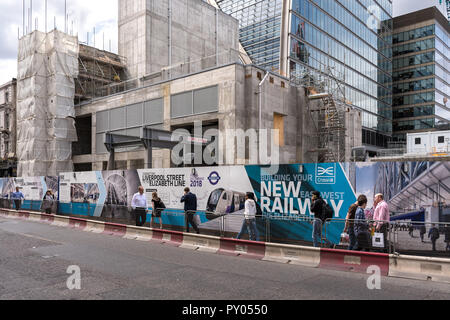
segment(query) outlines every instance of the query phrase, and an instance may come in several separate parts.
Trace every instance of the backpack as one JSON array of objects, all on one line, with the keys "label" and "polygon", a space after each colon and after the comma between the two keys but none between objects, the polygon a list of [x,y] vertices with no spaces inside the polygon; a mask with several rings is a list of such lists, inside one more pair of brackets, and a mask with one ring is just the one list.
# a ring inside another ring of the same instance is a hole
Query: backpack
[{"label": "backpack", "polygon": [[439,229],[434,228],[431,235],[431,238],[433,238],[437,240],[440,238],[440,234],[438,230]]},{"label": "backpack", "polygon": [[329,219],[332,219],[334,215],[334,212],[332,208],[331,208],[329,204],[324,201],[323,203],[323,207],[322,212],[323,221],[325,221]]}]

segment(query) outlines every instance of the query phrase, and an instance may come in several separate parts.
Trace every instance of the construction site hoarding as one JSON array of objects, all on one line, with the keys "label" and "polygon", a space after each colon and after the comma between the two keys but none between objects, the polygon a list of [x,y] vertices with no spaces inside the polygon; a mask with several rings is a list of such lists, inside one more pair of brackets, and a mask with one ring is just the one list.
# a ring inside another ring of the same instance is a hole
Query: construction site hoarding
[{"label": "construction site hoarding", "polygon": [[[336,163],[280,165],[276,173],[267,171],[267,167],[255,165],[245,166],[156,169],[145,169],[122,171],[67,172],[55,177],[1,179],[2,197],[8,199],[18,186],[24,192],[26,200],[40,200],[48,187],[58,195],[59,203],[58,209],[60,214],[87,216],[120,223],[135,223],[131,202],[139,187],[143,185],[149,210],[148,219],[151,215],[152,195],[155,191],[167,207],[162,215],[163,224],[179,230],[185,227],[184,204],[180,202],[187,186],[197,197],[197,220],[200,230],[215,233],[222,231],[229,235],[236,235],[241,229],[244,219],[244,205],[246,192],[253,192],[262,210],[262,216],[257,218],[257,225],[261,236],[276,242],[312,242],[314,214],[311,210],[313,192],[317,190],[333,210],[332,223],[327,223],[325,233],[328,240],[335,244],[341,244],[347,213],[359,195],[365,194],[369,200],[365,213],[368,220],[374,219],[374,197],[381,192],[389,208],[392,221],[434,223],[450,223],[450,164],[446,162],[390,162],[386,163]],[[269,221],[270,230],[266,227]]]}]

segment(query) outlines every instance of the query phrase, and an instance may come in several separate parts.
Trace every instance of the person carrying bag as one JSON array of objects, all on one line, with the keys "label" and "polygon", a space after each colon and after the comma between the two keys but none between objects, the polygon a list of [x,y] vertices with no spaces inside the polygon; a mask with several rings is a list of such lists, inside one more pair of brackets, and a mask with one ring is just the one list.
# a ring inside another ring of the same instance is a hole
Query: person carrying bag
[{"label": "person carrying bag", "polygon": [[162,213],[166,207],[162,200],[159,198],[157,193],[155,191],[152,195],[152,204],[153,208],[151,221],[151,225],[153,225],[153,222],[155,218],[159,218],[160,225],[160,229],[162,229]]},{"label": "person carrying bag", "polygon": [[55,198],[51,190],[48,190],[44,196],[42,204],[42,211],[46,213],[47,214],[52,214],[53,203],[54,203]]}]

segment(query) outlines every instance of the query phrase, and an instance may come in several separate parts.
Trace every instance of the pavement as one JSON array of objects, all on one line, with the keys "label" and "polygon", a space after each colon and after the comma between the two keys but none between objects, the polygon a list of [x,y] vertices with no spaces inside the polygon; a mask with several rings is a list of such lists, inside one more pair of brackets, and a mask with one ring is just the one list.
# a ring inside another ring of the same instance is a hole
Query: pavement
[{"label": "pavement", "polygon": [[[368,275],[310,268],[207,253],[169,246],[154,242],[143,242],[105,235],[91,233],[34,222],[0,218],[0,300],[118,300],[311,300],[336,299],[353,300],[391,300],[406,299],[421,300],[450,298],[450,284],[381,277],[381,290],[368,290],[367,285]],[[81,290],[71,290],[67,289],[68,268],[75,265],[81,269]]]}]

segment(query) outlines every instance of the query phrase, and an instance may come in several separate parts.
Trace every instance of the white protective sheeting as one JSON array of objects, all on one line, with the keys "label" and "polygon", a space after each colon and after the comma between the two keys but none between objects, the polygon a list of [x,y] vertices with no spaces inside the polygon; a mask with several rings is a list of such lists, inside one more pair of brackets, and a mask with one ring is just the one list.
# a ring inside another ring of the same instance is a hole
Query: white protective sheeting
[{"label": "white protective sheeting", "polygon": [[47,34],[37,31],[23,37],[19,42],[17,92],[17,129],[18,137],[17,141],[18,171],[18,176],[51,176],[58,175],[61,171],[65,172],[73,170],[72,155],[72,142],[77,140],[74,117],[75,117],[74,103],[75,85],[74,78],[78,77],[78,54],[79,50],[77,38],[56,30]]}]

